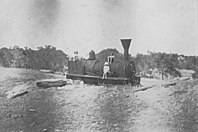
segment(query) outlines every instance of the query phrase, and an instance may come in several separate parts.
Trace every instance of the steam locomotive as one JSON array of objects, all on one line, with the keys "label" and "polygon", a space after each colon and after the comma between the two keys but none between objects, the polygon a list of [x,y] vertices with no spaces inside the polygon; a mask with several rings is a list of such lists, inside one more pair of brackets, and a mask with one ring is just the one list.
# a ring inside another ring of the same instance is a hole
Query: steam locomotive
[{"label": "steam locomotive", "polygon": [[103,69],[104,65],[105,62],[98,60],[94,57],[89,57],[89,59],[83,61],[77,59],[68,61],[68,73],[66,74],[66,78],[68,79],[77,80],[81,80],[85,82],[83,83],[90,84],[97,84],[95,85],[104,84],[122,84],[120,85],[129,84],[133,85],[138,84],[140,84],[140,77],[137,77],[136,75],[136,71],[134,62],[129,60],[129,56],[128,51],[131,41],[131,39],[121,39],[121,42],[124,49],[124,60],[116,60],[114,61],[109,65],[110,69],[110,73],[109,73],[107,78],[103,79],[102,77],[103,73]]}]

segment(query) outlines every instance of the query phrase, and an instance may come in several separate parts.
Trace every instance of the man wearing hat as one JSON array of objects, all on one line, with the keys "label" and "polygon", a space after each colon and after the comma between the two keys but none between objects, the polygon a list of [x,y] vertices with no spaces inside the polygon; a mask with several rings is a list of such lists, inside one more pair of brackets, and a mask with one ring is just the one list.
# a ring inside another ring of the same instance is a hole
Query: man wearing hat
[{"label": "man wearing hat", "polygon": [[103,75],[102,79],[106,79],[108,74],[109,72],[110,74],[110,70],[109,63],[107,62],[104,63],[103,71]]}]

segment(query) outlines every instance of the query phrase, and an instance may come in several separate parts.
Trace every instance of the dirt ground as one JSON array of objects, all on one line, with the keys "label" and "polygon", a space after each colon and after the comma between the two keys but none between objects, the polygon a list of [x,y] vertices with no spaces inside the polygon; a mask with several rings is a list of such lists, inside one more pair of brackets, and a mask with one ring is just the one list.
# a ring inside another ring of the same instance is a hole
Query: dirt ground
[{"label": "dirt ground", "polygon": [[[180,82],[175,86],[165,87],[158,85],[150,89],[133,93],[137,87],[123,86],[103,86],[83,85],[76,82],[75,84],[62,87],[55,87],[44,89],[39,88],[35,85],[35,81],[42,79],[57,78],[64,78],[64,76],[55,76],[51,74],[47,74],[37,71],[20,69],[0,68],[0,127],[2,132],[77,132],[154,132],[196,132],[198,129],[198,117],[197,110],[198,106],[197,95],[198,81],[194,80],[189,80],[184,82]],[[27,83],[29,84],[29,91],[27,94],[11,99],[7,99],[6,92],[13,89],[15,86]],[[142,79],[142,85],[149,85],[162,83],[161,81],[152,79]]]}]

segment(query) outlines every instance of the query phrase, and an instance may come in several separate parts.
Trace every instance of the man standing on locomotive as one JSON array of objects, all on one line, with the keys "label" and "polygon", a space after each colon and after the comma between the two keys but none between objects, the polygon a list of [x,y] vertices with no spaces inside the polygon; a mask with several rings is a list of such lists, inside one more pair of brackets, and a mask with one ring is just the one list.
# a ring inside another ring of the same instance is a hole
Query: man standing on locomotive
[{"label": "man standing on locomotive", "polygon": [[103,75],[102,79],[106,79],[108,75],[109,72],[110,74],[110,70],[109,63],[107,62],[104,63],[103,71]]}]

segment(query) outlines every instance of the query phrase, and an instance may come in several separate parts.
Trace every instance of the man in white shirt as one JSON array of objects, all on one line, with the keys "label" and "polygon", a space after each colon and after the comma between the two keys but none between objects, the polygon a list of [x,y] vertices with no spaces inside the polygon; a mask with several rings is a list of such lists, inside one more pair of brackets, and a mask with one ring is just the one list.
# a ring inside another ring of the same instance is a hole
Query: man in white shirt
[{"label": "man in white shirt", "polygon": [[103,71],[103,75],[102,79],[106,79],[107,78],[107,74],[111,72],[110,71],[109,63],[107,62],[104,63]]}]

